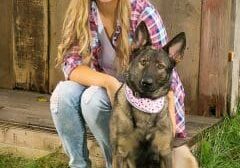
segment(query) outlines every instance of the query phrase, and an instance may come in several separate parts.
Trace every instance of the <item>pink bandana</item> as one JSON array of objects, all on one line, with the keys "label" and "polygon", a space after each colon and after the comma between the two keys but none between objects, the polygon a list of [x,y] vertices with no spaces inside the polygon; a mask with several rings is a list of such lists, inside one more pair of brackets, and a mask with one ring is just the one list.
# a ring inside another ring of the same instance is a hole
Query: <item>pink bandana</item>
[{"label": "pink bandana", "polygon": [[130,104],[136,108],[144,112],[149,113],[160,113],[162,110],[164,106],[164,103],[165,97],[161,97],[157,99],[154,100],[146,98],[138,98],[134,96],[132,91],[126,84],[125,91],[126,97]]}]

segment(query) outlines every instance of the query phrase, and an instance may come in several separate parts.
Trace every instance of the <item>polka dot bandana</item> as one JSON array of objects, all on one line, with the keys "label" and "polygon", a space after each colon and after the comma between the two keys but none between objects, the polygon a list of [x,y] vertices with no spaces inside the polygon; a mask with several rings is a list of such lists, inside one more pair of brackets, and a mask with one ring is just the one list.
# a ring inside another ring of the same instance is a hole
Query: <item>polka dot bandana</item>
[{"label": "polka dot bandana", "polygon": [[162,110],[164,106],[164,103],[165,97],[161,97],[157,99],[153,100],[148,98],[138,98],[134,96],[132,91],[126,84],[125,91],[126,97],[130,104],[136,108],[144,112],[149,113],[160,113]]}]

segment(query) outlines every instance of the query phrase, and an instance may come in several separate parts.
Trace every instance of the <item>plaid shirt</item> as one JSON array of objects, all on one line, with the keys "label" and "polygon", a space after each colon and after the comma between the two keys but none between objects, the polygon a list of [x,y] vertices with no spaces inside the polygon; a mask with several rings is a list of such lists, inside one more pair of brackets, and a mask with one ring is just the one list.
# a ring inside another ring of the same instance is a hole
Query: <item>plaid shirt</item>
[{"label": "plaid shirt", "polygon": [[[168,41],[167,34],[164,25],[160,16],[158,12],[151,3],[147,0],[131,0],[131,9],[130,28],[130,32],[129,39],[131,40],[136,29],[139,24],[143,21],[147,26],[151,41],[154,48],[159,49],[163,47]],[[184,104],[184,97],[185,95],[183,87],[179,77],[175,69],[174,68],[172,76],[172,83],[171,87],[174,92],[175,98],[175,106],[177,128],[176,129],[176,137],[186,137],[185,128],[185,122],[184,111],[185,113]],[[91,50],[93,57],[91,65],[94,69],[98,71],[103,72],[103,68],[99,65],[98,61],[101,56],[101,45],[100,41],[98,37],[97,12],[97,7],[96,2],[92,1],[91,9],[89,14],[89,18],[91,34],[92,38],[91,45]],[[68,80],[70,74],[76,67],[82,63],[81,57],[78,53],[80,47],[76,45],[69,50],[64,57],[64,62],[62,66],[62,69],[66,80]],[[116,28],[111,40],[113,46],[116,46],[116,42],[121,32],[121,27],[118,21],[116,27]]]}]

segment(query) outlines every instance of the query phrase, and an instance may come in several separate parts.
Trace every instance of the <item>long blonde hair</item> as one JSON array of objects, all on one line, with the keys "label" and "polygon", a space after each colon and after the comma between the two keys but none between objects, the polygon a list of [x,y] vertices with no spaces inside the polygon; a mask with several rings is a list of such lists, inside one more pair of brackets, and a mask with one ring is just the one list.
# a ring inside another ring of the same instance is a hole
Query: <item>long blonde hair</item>
[{"label": "long blonde hair", "polygon": [[[71,0],[71,1],[67,10],[66,13],[63,25],[62,34],[62,39],[60,44],[58,47],[58,54],[56,60],[56,67],[60,65],[63,62],[64,56],[69,49],[76,43],[80,47],[79,52],[83,58],[83,59],[90,60],[91,55],[90,51],[91,31],[90,32],[89,17],[91,0]],[[129,37],[130,22],[129,17],[130,19],[130,4],[129,0],[119,0],[118,9],[118,14],[117,14],[121,27],[121,33],[118,39],[117,44],[117,56],[119,60],[119,64],[117,68],[123,70],[126,68],[129,62],[129,56],[130,52],[129,43],[128,37]]]}]

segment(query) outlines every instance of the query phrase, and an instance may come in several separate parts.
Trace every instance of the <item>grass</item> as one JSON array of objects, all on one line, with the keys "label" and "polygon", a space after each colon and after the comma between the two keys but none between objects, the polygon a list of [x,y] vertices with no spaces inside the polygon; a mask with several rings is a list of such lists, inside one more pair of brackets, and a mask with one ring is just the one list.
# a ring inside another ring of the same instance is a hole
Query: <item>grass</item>
[{"label": "grass", "polygon": [[[202,135],[199,145],[195,153],[200,164],[202,168],[240,168],[240,108],[237,116],[233,118],[225,118],[223,122],[207,132]],[[26,159],[7,154],[8,155],[0,155],[0,168],[67,168],[68,158],[63,154],[58,153],[54,153],[36,160],[30,159]]]},{"label": "grass", "polygon": [[239,111],[237,116],[231,119],[232,118],[226,117],[223,122],[215,127],[209,131],[203,134],[198,148],[196,152],[196,155],[200,164],[202,168],[240,168],[240,107],[238,111]]},{"label": "grass", "polygon": [[21,157],[17,157],[9,154],[4,155],[0,155],[0,168],[67,168],[68,166],[67,161],[68,163],[68,160],[64,154],[58,153],[54,153],[47,156],[43,157],[39,159],[25,159]]}]

